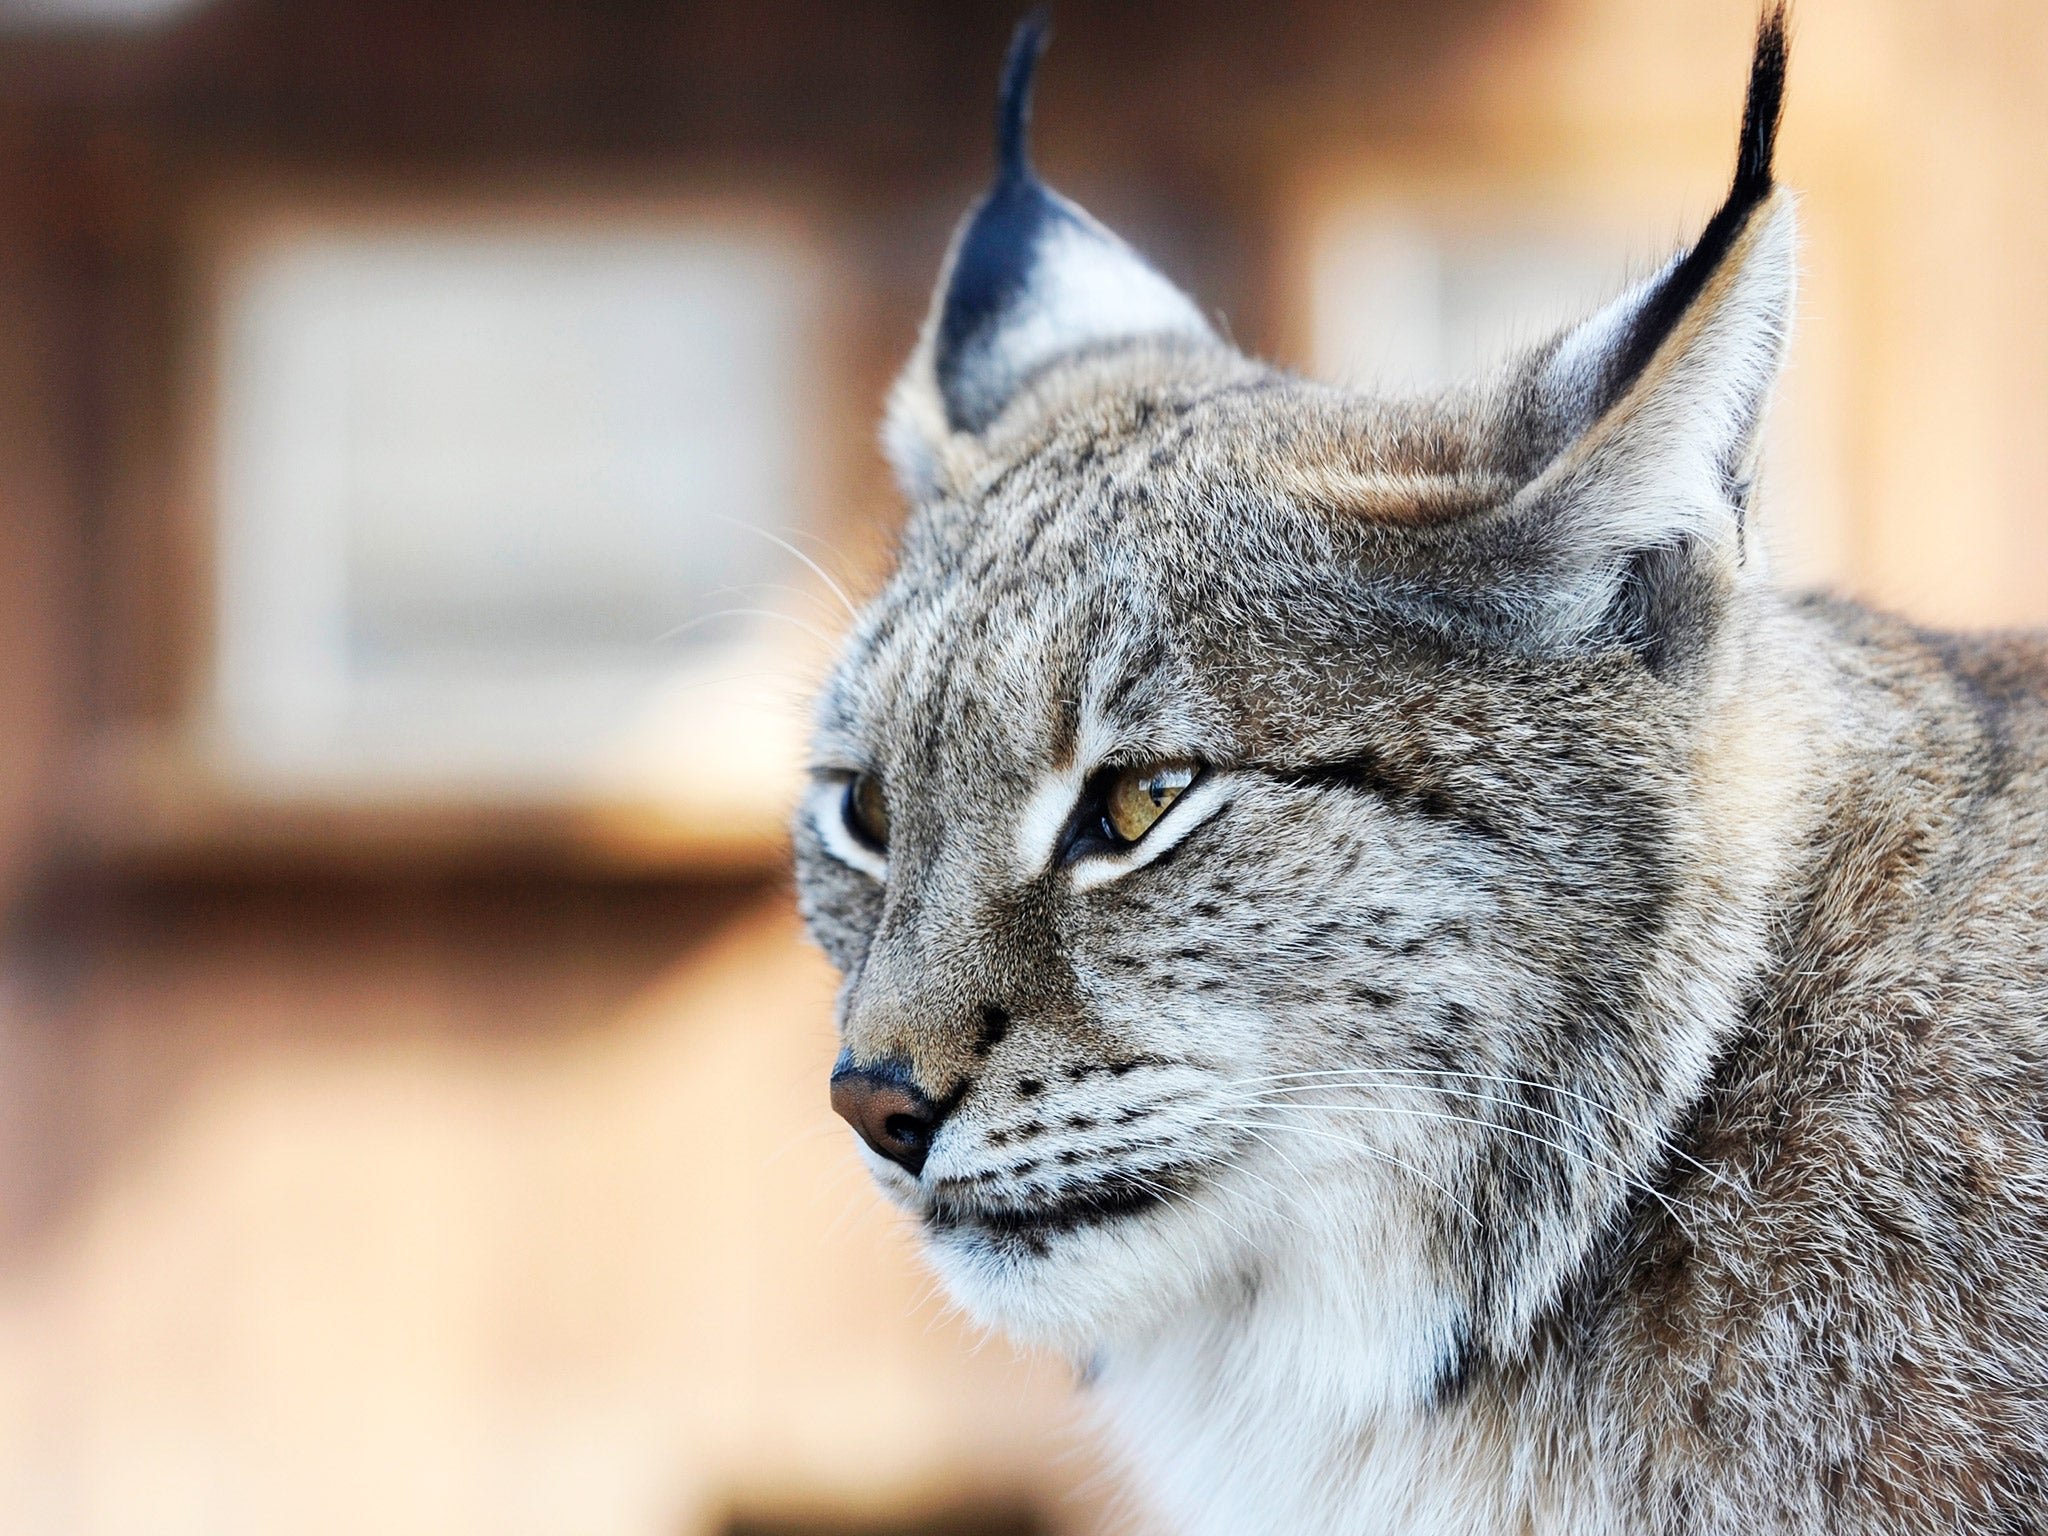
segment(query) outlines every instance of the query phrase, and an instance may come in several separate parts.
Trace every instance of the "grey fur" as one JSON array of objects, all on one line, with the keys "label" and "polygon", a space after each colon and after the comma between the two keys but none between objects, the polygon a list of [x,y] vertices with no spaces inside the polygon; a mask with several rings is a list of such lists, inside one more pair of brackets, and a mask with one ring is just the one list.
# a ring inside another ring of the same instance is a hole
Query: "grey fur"
[{"label": "grey fur", "polygon": [[[1447,400],[1377,401],[1293,378],[1198,337],[1074,337],[979,433],[952,431],[934,402],[930,332],[894,402],[891,440],[917,498],[894,576],[865,611],[819,704],[815,795],[796,829],[801,906],[844,978],[840,1027],[852,1061],[900,1060],[949,1112],[920,1179],[874,1158],[884,1189],[920,1218],[952,1292],[980,1317],[1094,1361],[1095,1393],[1147,1496],[1187,1531],[1927,1532],[2048,1530],[2048,854],[2048,649],[2032,639],[1947,637],[1770,585],[1744,523],[1757,424],[1791,312],[1791,207],[1779,192],[1746,211],[1710,278],[1620,398],[1598,394],[1618,309]],[[1165,852],[1115,866],[1066,864],[1032,827],[1103,765],[1189,760],[1210,766]],[[834,827],[837,785],[855,771],[880,775],[891,803],[886,867],[865,867]]]}]

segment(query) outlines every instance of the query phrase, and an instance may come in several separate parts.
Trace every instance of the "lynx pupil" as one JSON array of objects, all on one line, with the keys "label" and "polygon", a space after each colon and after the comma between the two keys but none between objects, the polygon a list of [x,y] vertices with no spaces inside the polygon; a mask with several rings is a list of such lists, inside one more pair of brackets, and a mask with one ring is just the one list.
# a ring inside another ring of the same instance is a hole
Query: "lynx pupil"
[{"label": "lynx pupil", "polygon": [[1151,829],[1195,779],[1195,768],[1187,763],[1125,769],[1111,782],[1104,801],[1104,820],[1117,843],[1134,844]]},{"label": "lynx pupil", "polygon": [[843,817],[849,829],[858,840],[876,852],[886,851],[890,827],[888,804],[881,780],[871,773],[859,773],[848,782],[843,805]]}]

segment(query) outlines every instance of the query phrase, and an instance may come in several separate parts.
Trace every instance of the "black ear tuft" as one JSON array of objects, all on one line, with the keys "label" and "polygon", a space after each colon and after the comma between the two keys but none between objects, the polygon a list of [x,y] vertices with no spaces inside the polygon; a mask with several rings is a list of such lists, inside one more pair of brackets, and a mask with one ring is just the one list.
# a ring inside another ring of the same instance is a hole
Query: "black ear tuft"
[{"label": "black ear tuft", "polygon": [[1005,63],[997,116],[997,176],[994,184],[965,227],[954,254],[939,318],[933,362],[948,424],[953,430],[980,431],[996,415],[1007,396],[1006,388],[991,388],[998,370],[988,367],[990,346],[1006,316],[1018,307],[1048,227],[1068,215],[1031,169],[1028,145],[1032,91],[1037,65],[1050,36],[1044,10],[1029,14],[1016,29]]},{"label": "black ear tuft", "polygon": [[1788,61],[1787,10],[1784,0],[1780,0],[1760,20],[1745,106],[1736,172],[1729,202],[1752,205],[1768,195],[1774,185],[1772,164],[1782,111]]},{"label": "black ear tuft", "polygon": [[892,405],[891,451],[915,483],[920,440],[929,447],[935,432],[980,434],[1041,368],[1084,351],[1146,338],[1214,344],[1216,335],[1191,301],[1091,215],[1043,185],[1031,167],[1029,141],[1032,80],[1049,35],[1046,14],[1038,10],[1019,23],[1004,68],[996,122],[995,183],[962,223],[918,354]]},{"label": "black ear tuft", "polygon": [[1003,180],[1032,180],[1029,150],[1029,137],[1032,91],[1037,65],[1050,39],[1050,11],[1041,8],[1026,14],[1015,30],[1006,59],[999,99],[996,139],[999,177]]},{"label": "black ear tuft", "polygon": [[1612,403],[1633,383],[1727,257],[1755,210],[1774,191],[1773,156],[1783,105],[1788,56],[1786,5],[1780,0],[1760,20],[1746,97],[1734,178],[1728,195],[1692,247],[1661,276],[1629,322],[1623,342],[1611,352],[1594,400],[1600,410]]}]

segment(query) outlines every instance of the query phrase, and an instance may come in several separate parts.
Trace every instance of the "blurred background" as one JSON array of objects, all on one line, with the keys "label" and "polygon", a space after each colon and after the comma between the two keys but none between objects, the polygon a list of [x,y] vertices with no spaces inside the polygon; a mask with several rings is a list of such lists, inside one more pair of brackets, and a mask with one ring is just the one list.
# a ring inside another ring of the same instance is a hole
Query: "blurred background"
[{"label": "blurred background", "polygon": [[[997,64],[1018,4],[973,0],[0,0],[0,1530],[27,1533],[1079,1533],[1128,1527],[1077,1429],[1064,1370],[978,1338],[939,1304],[825,1107],[832,981],[791,920],[783,834],[808,690],[844,614],[830,586],[871,587],[897,512],[871,431],[958,214],[982,182]],[[1405,387],[1458,376],[1651,264],[1700,225],[1728,174],[1754,11],[1748,0],[1067,0],[1039,95],[1044,169],[1191,287],[1243,343],[1322,372]],[[1806,292],[1759,513],[1782,569],[1948,624],[2048,618],[2048,13],[2032,0],[1801,0],[1782,171],[1804,196]]]}]

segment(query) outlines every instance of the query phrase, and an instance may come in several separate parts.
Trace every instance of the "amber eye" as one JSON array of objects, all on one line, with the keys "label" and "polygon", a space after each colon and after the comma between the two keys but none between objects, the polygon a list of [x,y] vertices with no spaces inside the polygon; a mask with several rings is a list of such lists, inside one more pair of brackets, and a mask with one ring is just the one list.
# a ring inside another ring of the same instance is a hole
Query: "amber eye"
[{"label": "amber eye", "polygon": [[1159,821],[1174,802],[1193,783],[1198,770],[1191,764],[1168,764],[1124,769],[1109,783],[1102,803],[1106,829],[1122,844],[1135,843]]},{"label": "amber eye", "polygon": [[842,810],[845,823],[857,839],[876,852],[886,852],[890,827],[888,804],[881,780],[872,774],[862,773],[854,776],[847,784]]}]

